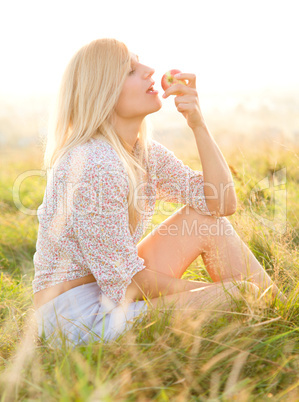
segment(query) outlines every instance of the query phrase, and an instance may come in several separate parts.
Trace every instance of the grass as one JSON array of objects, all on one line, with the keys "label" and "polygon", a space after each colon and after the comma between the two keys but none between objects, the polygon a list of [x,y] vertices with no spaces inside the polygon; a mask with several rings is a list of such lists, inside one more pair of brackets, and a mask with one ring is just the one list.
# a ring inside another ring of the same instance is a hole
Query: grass
[{"label": "grass", "polygon": [[[237,304],[233,312],[217,310],[212,314],[206,311],[179,311],[174,308],[167,311],[150,310],[140,321],[134,323],[133,328],[107,344],[92,342],[88,345],[69,348],[55,349],[45,341],[36,338],[36,329],[32,320],[33,302],[31,283],[34,275],[33,258],[37,236],[38,224],[36,216],[21,213],[13,201],[13,186],[18,176],[28,170],[40,168],[41,156],[38,150],[10,150],[1,156],[0,168],[0,234],[0,270],[0,389],[1,401],[19,400],[66,401],[150,401],[231,401],[298,400],[299,378],[299,316],[298,283],[299,276],[298,237],[299,195],[298,150],[285,145],[280,148],[260,147],[259,151],[232,149],[223,152],[233,172],[238,200],[238,211],[229,218],[237,232],[287,297],[287,303],[256,301],[244,296],[244,301]],[[287,212],[285,233],[279,233],[270,229],[257,220],[252,211],[271,218],[271,191],[266,189],[255,193],[254,205],[250,197],[252,190],[263,178],[286,166]],[[21,200],[27,208],[34,209],[42,203],[46,179],[35,175],[21,184]],[[199,256],[185,272],[183,279],[211,281]],[[183,161],[194,169],[201,169],[197,157],[191,157]],[[157,212],[153,218],[152,225],[160,224],[166,217]],[[180,206],[169,203],[169,210],[174,212]]]}]

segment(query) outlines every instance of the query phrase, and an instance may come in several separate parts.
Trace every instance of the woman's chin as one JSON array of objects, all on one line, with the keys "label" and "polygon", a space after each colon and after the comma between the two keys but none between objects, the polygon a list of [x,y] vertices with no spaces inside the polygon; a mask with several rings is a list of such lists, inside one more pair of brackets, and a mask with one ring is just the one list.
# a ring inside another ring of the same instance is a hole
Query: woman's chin
[{"label": "woman's chin", "polygon": [[156,105],[155,109],[152,113],[157,111],[161,109],[162,107],[162,103],[160,99],[158,97],[157,106]]},{"label": "woman's chin", "polygon": [[162,108],[162,104],[161,100],[157,97],[156,102],[153,102],[150,107],[148,107],[146,114],[146,115],[154,113],[158,111]]},{"label": "woman's chin", "polygon": [[162,105],[159,107],[155,108],[155,109],[148,112],[147,115],[157,112],[161,109]]}]

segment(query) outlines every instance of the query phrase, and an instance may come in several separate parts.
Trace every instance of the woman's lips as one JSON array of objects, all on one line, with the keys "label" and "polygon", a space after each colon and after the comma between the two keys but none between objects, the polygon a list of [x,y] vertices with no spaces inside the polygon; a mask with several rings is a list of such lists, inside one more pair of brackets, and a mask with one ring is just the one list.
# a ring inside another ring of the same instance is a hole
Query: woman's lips
[{"label": "woman's lips", "polygon": [[158,91],[153,89],[149,89],[149,90],[145,92],[148,94],[158,94]]},{"label": "woman's lips", "polygon": [[150,86],[146,92],[146,93],[151,94],[158,94],[158,91],[154,89],[154,87],[155,81],[152,81]]}]

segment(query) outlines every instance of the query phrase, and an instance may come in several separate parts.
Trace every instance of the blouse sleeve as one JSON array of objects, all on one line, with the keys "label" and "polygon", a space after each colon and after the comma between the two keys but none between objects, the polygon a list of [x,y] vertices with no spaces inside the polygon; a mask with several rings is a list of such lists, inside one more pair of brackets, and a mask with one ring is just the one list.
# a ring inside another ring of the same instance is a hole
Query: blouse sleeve
[{"label": "blouse sleeve", "polygon": [[105,166],[105,164],[90,164],[84,175],[84,181],[76,193],[75,201],[76,209],[74,216],[73,227],[81,248],[84,259],[102,291],[108,298],[117,304],[122,303],[125,299],[126,290],[135,274],[145,268],[143,259],[138,256],[137,249],[129,229],[128,207],[127,196],[129,190],[128,179],[119,167]]},{"label": "blouse sleeve", "polygon": [[204,180],[202,171],[192,170],[189,166],[184,164],[181,160],[176,157],[174,153],[158,142],[152,139],[157,162],[156,170],[157,186],[157,191],[156,198],[159,200],[163,199],[168,202],[182,203],[185,205],[189,205],[196,209],[200,210],[206,215],[212,215],[208,209],[204,193]]}]

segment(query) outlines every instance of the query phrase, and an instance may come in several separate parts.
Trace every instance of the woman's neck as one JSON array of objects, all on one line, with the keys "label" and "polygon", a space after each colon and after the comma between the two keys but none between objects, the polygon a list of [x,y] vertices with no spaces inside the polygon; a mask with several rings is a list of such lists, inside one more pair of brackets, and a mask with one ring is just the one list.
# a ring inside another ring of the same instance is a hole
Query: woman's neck
[{"label": "woman's neck", "polygon": [[130,119],[125,119],[121,118],[118,116],[114,123],[114,127],[116,132],[128,145],[131,149],[132,152],[136,143],[142,122],[143,118]]}]

